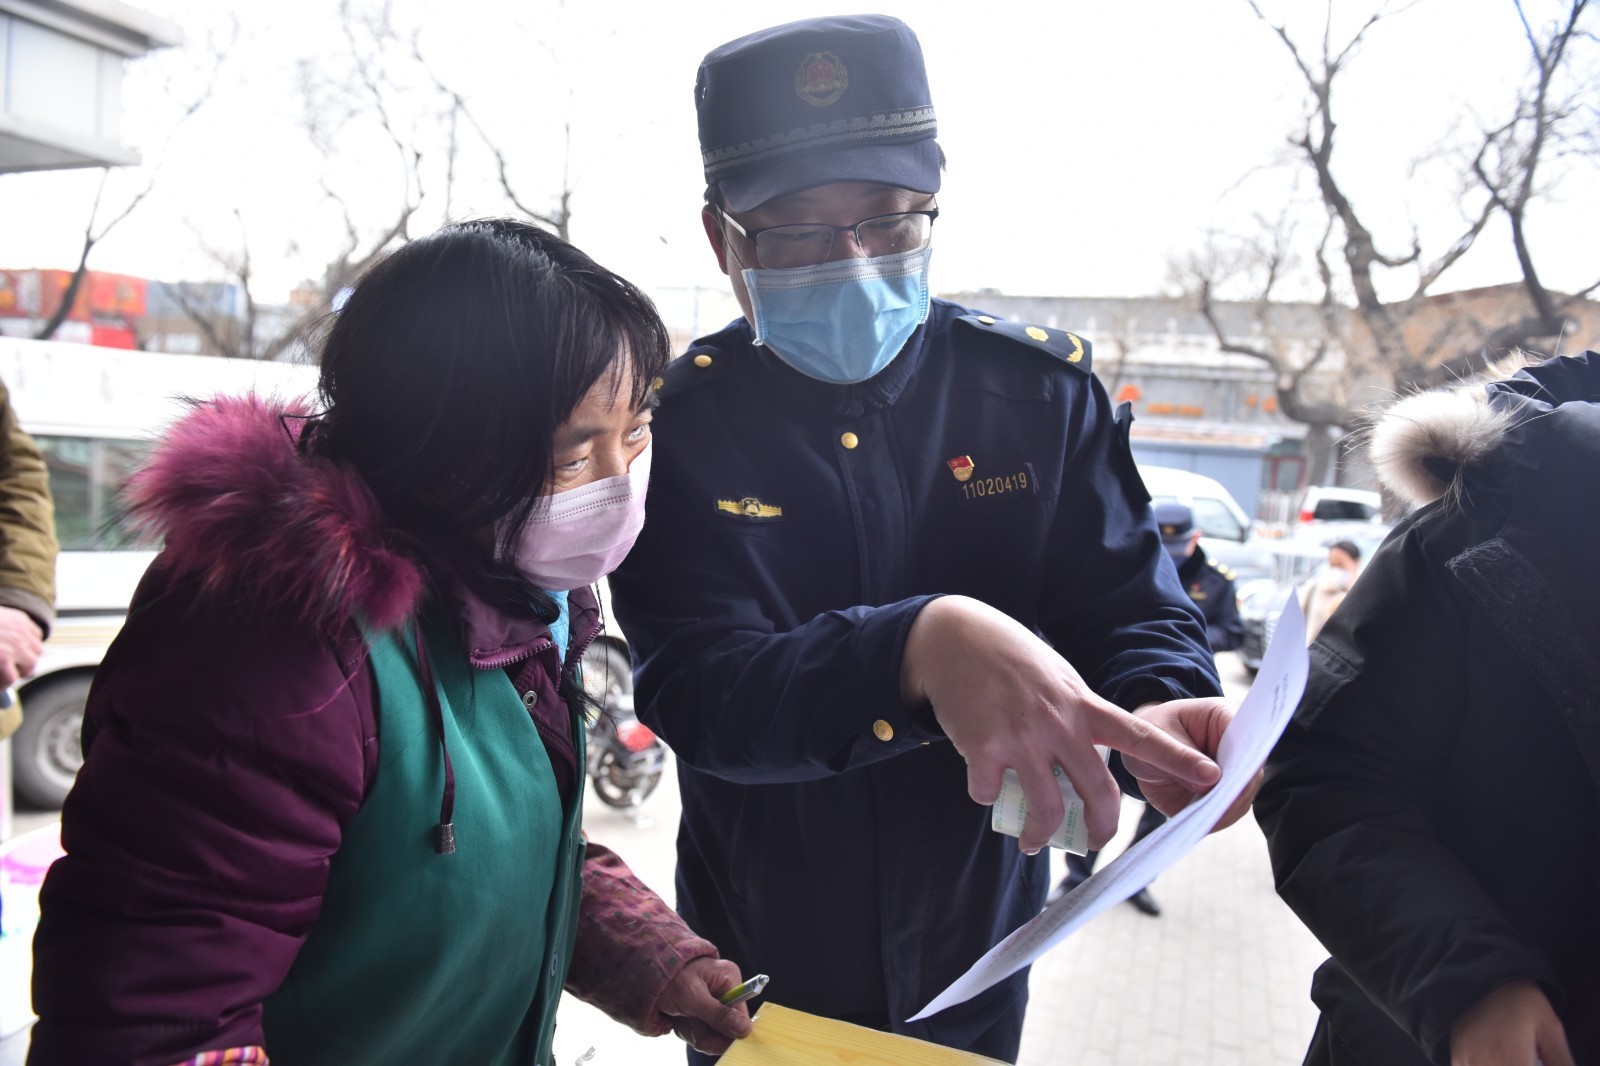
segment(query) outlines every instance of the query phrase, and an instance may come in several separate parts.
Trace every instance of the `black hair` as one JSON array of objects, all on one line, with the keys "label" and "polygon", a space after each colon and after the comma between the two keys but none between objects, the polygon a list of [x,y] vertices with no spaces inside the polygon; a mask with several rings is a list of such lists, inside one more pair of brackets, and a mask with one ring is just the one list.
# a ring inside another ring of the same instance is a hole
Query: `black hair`
[{"label": "black hair", "polygon": [[[322,413],[302,438],[303,448],[354,468],[374,493],[390,525],[413,540],[425,558],[443,558],[481,597],[498,606],[532,603],[552,619],[555,604],[512,566],[512,548],[541,501],[537,494],[553,472],[553,436],[593,386],[608,376],[619,390],[631,382],[632,404],[642,407],[671,354],[667,332],[652,303],[638,288],[599,265],[567,241],[522,220],[495,218],[456,223],[396,250],[364,272],[328,327],[320,350]],[[481,547],[482,532],[498,524],[498,537],[488,554]]]},{"label": "black hair", "polygon": [[1347,540],[1339,540],[1328,545],[1330,551],[1337,549],[1343,551],[1354,561],[1359,561],[1361,558],[1361,550],[1354,542]]}]

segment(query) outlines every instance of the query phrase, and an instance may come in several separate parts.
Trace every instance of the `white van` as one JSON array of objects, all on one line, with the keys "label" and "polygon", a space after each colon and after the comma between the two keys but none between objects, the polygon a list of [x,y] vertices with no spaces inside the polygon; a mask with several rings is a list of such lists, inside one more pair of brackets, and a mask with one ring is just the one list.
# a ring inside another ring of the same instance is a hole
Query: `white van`
[{"label": "white van", "polygon": [[1228,490],[1215,479],[1189,471],[1173,468],[1141,465],[1137,468],[1154,503],[1175,502],[1190,508],[1196,525],[1202,532],[1200,546],[1212,561],[1228,566],[1235,574],[1236,584],[1274,575],[1274,553],[1254,537],[1253,523]]},{"label": "white van", "polygon": [[24,713],[23,724],[11,740],[13,784],[16,796],[34,806],[59,807],[81,764],[80,737],[84,702],[93,672],[122,623],[132,594],[158,546],[138,543],[120,519],[119,494],[124,480],[136,467],[155,435],[185,409],[185,399],[250,392],[287,397],[309,396],[315,391],[317,368],[300,365],[95,348],[87,345],[0,338],[0,372],[21,425],[37,442],[49,470],[58,539],[56,622],[34,675],[17,686]]},{"label": "white van", "polygon": [[1337,486],[1311,486],[1305,491],[1291,535],[1303,540],[1312,540],[1324,545],[1339,539],[1370,539],[1375,533],[1381,538],[1391,525],[1385,520],[1380,492]]}]

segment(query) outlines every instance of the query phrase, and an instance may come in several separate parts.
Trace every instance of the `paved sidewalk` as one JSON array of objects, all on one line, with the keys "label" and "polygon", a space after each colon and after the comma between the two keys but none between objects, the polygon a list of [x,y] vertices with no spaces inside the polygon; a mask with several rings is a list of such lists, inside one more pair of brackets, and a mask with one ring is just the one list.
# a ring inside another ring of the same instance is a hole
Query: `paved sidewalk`
[{"label": "paved sidewalk", "polygon": [[[1317,1015],[1307,996],[1311,973],[1326,954],[1273,892],[1264,839],[1251,817],[1210,838],[1151,887],[1164,912],[1152,919],[1125,905],[1114,908],[1035,963],[1031,976],[1031,1002],[1018,1066],[1273,1066],[1300,1063]],[[557,1066],[570,1066],[590,1045],[597,1049],[591,1066],[680,1066],[685,1060],[676,1041],[640,1038],[569,995],[562,1005],[557,1035]],[[646,807],[657,823],[640,831],[612,811],[595,812],[590,819],[590,835],[616,848],[654,888],[671,893],[671,856],[659,854],[655,841],[670,838],[663,823],[675,823],[675,794],[652,797]],[[1105,853],[1107,861],[1124,847],[1138,818],[1138,805],[1125,804],[1122,832]],[[1058,875],[1065,868],[1058,854],[1054,862]]]},{"label": "paved sidewalk", "polygon": [[[1300,1063],[1317,1015],[1307,996],[1311,974],[1326,954],[1273,892],[1264,839],[1250,815],[1230,829],[1211,837],[1151,887],[1165,913],[1153,919],[1119,905],[1052,951],[1032,967],[1030,1008],[1018,1066],[1276,1066]],[[669,778],[643,808],[653,824],[642,828],[591,800],[585,816],[591,837],[616,849],[646,882],[671,899],[674,832],[678,809],[675,783]],[[640,1038],[570,996],[562,1004],[557,1034],[557,1066],[569,1066],[590,1046],[597,1048],[591,1066],[680,1066],[686,1060],[676,1040]],[[1241,697],[1249,681],[1233,655],[1221,656],[1225,684],[1231,696]],[[1107,862],[1131,839],[1140,807],[1125,803],[1121,832],[1104,854]],[[1058,877],[1065,867],[1058,852],[1053,863]]]},{"label": "paved sidewalk", "polygon": [[[1276,1066],[1301,1062],[1318,1014],[1307,996],[1311,975],[1327,954],[1274,893],[1264,837],[1249,814],[1231,828],[1208,838],[1150,888],[1164,912],[1153,920],[1124,904],[1105,914],[1034,964],[1030,978],[1031,1000],[1018,1066]],[[1226,690],[1237,701],[1250,681],[1235,655],[1227,652],[1217,658]],[[1131,838],[1139,806],[1127,801],[1121,819],[1121,832],[1102,862],[1114,856]]]},{"label": "paved sidewalk", "polygon": [[[1275,1066],[1300,1062],[1316,1017],[1307,995],[1310,975],[1325,953],[1273,893],[1263,837],[1249,816],[1234,827],[1211,837],[1151,888],[1165,911],[1155,920],[1120,905],[1056,948],[1033,966],[1032,997],[1018,1066]],[[646,883],[671,899],[678,798],[670,760],[668,774],[637,819],[601,805],[591,791],[584,817],[591,838],[616,849]],[[674,1038],[648,1039],[633,1033],[568,995],[560,1008],[555,1050],[557,1066],[572,1066],[590,1046],[596,1052],[585,1066],[683,1066],[683,1045]],[[28,1034],[0,1040],[0,1066],[22,1063]],[[1123,831],[1105,852],[1108,860],[1121,850],[1137,822],[1138,805],[1128,802],[1122,816]],[[1222,657],[1230,695],[1241,696],[1247,681],[1234,656]],[[1058,852],[1054,860],[1058,877],[1065,867]]]},{"label": "paved sidewalk", "polygon": [[[1300,1063],[1317,1015],[1307,996],[1311,973],[1326,953],[1273,893],[1264,839],[1250,816],[1231,828],[1211,837],[1151,887],[1164,913],[1152,919],[1125,905],[1114,908],[1037,962],[1030,973],[1031,1000],[1018,1066],[1258,1066]],[[1128,803],[1121,820],[1130,837],[1138,808]]]}]

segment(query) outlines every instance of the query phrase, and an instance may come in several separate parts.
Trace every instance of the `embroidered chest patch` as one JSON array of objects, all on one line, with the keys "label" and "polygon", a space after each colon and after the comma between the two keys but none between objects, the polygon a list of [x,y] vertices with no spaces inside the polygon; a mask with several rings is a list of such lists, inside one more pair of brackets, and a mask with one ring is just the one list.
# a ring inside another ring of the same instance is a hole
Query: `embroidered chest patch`
[{"label": "embroidered chest patch", "polygon": [[755,497],[744,497],[737,500],[727,499],[716,499],[715,506],[717,511],[741,519],[751,521],[772,521],[781,518],[783,514],[781,506],[769,504]]}]

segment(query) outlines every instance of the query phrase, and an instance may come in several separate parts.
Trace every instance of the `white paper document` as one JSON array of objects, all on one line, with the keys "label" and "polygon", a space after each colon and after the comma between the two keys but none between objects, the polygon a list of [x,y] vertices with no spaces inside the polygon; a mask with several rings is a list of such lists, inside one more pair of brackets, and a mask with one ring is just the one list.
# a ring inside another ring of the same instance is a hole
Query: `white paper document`
[{"label": "white paper document", "polygon": [[910,1020],[920,1020],[976,996],[1032,962],[1095,917],[1133,895],[1200,843],[1250,782],[1287,725],[1305,687],[1308,674],[1304,621],[1297,597],[1291,596],[1279,619],[1275,634],[1256,678],[1220,742],[1216,760],[1223,774],[1217,785],[1083,883],[1043,909],[1039,915],[1010,934]]}]

